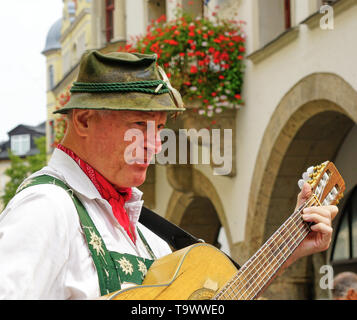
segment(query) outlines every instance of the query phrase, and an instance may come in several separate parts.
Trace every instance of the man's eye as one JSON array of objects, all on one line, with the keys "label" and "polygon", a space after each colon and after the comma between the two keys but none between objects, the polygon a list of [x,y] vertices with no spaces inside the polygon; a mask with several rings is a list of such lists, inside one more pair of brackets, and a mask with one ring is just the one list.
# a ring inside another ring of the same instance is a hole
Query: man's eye
[{"label": "man's eye", "polygon": [[135,122],[136,125],[142,126],[146,126],[146,122],[142,121],[138,122]]}]

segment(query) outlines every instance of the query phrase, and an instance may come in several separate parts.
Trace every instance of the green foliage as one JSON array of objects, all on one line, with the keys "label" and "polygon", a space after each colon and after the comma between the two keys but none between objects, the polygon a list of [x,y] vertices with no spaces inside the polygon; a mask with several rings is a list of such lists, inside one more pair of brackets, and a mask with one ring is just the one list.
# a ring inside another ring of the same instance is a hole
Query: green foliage
[{"label": "green foliage", "polygon": [[39,153],[35,155],[29,156],[23,159],[18,156],[14,154],[9,149],[9,155],[11,166],[4,172],[9,178],[10,176],[10,181],[6,184],[5,189],[5,194],[1,198],[5,207],[15,194],[17,189],[24,179],[34,172],[39,170],[46,165],[46,138],[45,136],[35,139],[35,143],[38,149],[39,149]]}]

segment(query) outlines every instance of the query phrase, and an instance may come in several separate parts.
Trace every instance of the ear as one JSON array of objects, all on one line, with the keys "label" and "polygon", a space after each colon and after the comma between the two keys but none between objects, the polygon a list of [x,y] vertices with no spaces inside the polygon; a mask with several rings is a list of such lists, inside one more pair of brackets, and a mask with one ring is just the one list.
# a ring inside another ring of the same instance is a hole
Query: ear
[{"label": "ear", "polygon": [[76,132],[78,136],[85,137],[89,135],[92,128],[91,124],[93,119],[95,115],[95,110],[83,109],[74,109],[73,112],[72,117],[72,121],[74,129]]}]

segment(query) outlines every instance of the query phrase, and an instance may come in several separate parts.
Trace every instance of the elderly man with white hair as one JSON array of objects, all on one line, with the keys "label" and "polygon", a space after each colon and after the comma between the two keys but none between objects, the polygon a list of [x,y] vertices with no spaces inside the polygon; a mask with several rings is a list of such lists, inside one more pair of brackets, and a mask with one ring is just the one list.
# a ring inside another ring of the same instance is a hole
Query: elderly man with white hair
[{"label": "elderly man with white hair", "polygon": [[[67,114],[68,126],[64,139],[54,152],[47,166],[27,178],[19,188],[17,193],[0,216],[0,299],[93,299],[132,285],[140,285],[153,261],[171,253],[170,245],[138,221],[143,204],[141,191],[137,187],[144,183],[151,158],[161,150],[160,130],[164,128],[168,115],[185,110],[180,95],[169,83],[162,70],[157,65],[157,55],[115,52],[106,54],[95,51],[87,51],[82,58],[78,78],[71,89],[72,94],[70,102],[57,112]],[[335,206],[308,208],[302,217],[307,221],[313,222],[312,231],[283,266],[282,270],[300,257],[327,249],[331,240],[331,221],[338,212]],[[128,147],[132,142],[125,139],[127,130],[138,130],[143,133],[138,144],[142,149],[142,160],[134,153],[128,153]],[[310,187],[305,185],[298,197],[298,205],[307,200],[311,193]],[[156,124],[153,132],[146,130],[149,121]]]}]

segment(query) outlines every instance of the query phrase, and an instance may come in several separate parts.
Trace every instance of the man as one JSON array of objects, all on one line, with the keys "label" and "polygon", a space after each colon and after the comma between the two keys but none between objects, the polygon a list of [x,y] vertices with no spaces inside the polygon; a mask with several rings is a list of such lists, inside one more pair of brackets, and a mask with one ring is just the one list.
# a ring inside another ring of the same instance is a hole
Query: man
[{"label": "man", "polygon": [[335,300],[357,300],[357,275],[353,272],[343,272],[339,274],[334,278],[334,286],[332,292],[334,301]]},{"label": "man", "polygon": [[[68,130],[62,142],[54,152],[48,166],[25,180],[14,197],[0,217],[0,299],[22,298],[43,299],[80,299],[95,298],[134,284],[140,284],[151,264],[154,260],[170,253],[170,248],[165,242],[138,222],[142,205],[141,192],[136,188],[144,182],[150,159],[161,150],[161,143],[158,132],[164,127],[169,112],[184,111],[179,93],[169,83],[162,70],[157,68],[155,55],[118,53],[102,54],[96,51],[89,51],[82,57],[78,78],[72,89],[71,101],[59,112],[68,114]],[[331,221],[338,211],[335,206],[306,209],[304,219],[315,223],[311,233],[285,264],[283,269],[302,256],[327,249],[331,238]],[[128,141],[126,133],[130,132],[143,132],[137,136],[135,153],[128,147],[133,141]],[[298,199],[298,205],[308,199],[311,191],[306,183]],[[147,133],[148,121],[155,121],[155,133]]]}]

